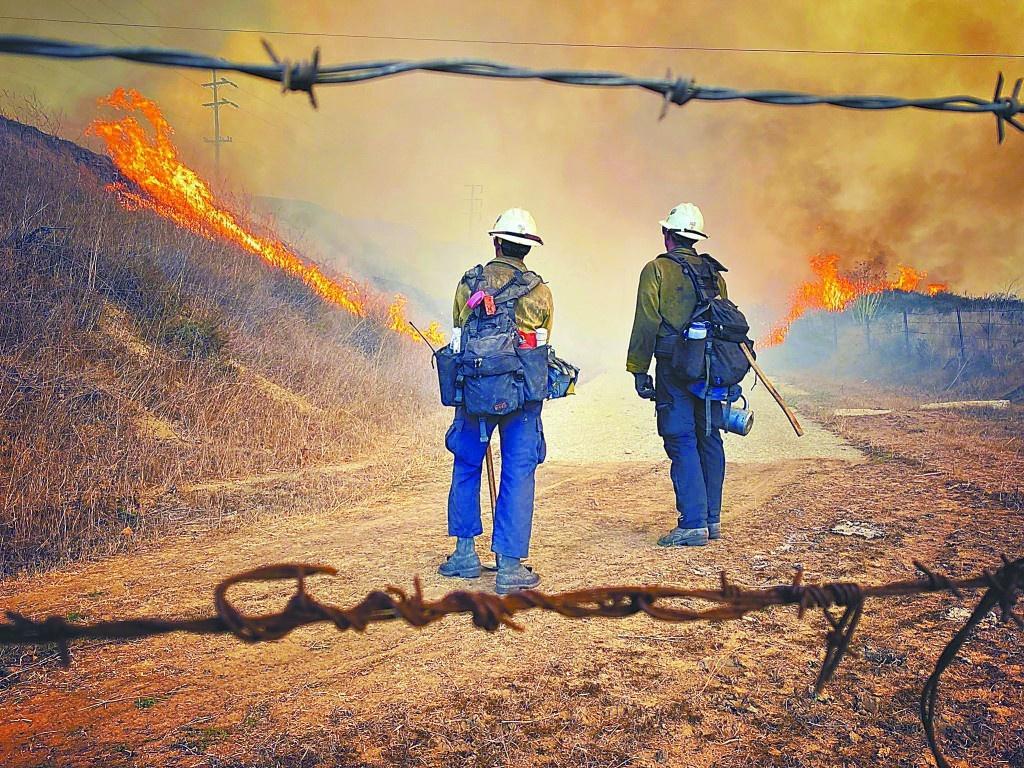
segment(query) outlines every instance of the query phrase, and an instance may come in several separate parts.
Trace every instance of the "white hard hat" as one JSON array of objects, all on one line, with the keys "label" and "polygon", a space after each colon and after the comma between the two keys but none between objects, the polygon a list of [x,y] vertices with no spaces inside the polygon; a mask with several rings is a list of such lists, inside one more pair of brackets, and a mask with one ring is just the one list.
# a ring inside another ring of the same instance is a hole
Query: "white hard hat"
[{"label": "white hard hat", "polygon": [[664,229],[679,233],[692,239],[705,239],[709,237],[704,232],[704,218],[699,208],[691,203],[681,203],[670,211],[667,217],[659,223]]},{"label": "white hard hat", "polygon": [[511,208],[502,213],[497,219],[492,229],[488,234],[503,240],[529,246],[543,245],[543,241],[537,233],[536,223],[529,211],[521,208]]}]

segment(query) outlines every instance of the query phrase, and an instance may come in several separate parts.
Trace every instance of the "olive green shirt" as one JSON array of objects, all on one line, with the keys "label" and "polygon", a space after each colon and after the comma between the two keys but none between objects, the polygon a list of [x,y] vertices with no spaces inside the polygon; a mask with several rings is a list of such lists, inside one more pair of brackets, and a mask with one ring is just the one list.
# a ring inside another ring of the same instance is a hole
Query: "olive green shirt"
[{"label": "olive green shirt", "polygon": [[[641,272],[639,280],[634,320],[628,350],[626,368],[629,373],[644,373],[648,371],[655,349],[657,338],[676,334],[687,325],[696,306],[697,299],[693,284],[678,264],[670,259],[659,257],[647,263]],[[673,253],[681,256],[696,267],[700,264],[700,258],[692,248],[676,248]],[[723,297],[727,297],[725,280],[719,274],[719,291]]]},{"label": "olive green shirt", "polygon": [[[534,332],[541,327],[546,329],[550,340],[553,321],[553,298],[549,287],[542,283],[517,301],[515,311],[515,318],[518,329],[524,332]],[[529,271],[522,259],[499,256],[484,265],[484,279],[489,289],[496,290],[505,285],[514,275],[515,271]],[[472,309],[466,305],[470,295],[470,287],[461,280],[455,294],[453,312],[453,320],[455,327],[462,327],[471,315]]]}]

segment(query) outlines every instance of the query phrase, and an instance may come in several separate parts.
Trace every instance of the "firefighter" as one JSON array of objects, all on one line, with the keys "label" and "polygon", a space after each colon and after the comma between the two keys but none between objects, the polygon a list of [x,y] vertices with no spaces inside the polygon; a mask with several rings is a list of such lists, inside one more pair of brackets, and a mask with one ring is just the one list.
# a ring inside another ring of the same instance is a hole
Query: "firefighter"
[{"label": "firefighter", "polygon": [[[697,295],[692,282],[678,262],[683,259],[696,270],[702,269],[703,258],[696,253],[695,245],[706,238],[703,215],[696,205],[681,202],[661,223],[666,253],[648,262],[640,273],[634,321],[627,356],[627,371],[633,375],[636,392],[642,398],[655,401],[658,431],[671,464],[670,473],[674,489],[678,525],[658,540],[659,547],[701,546],[721,536],[721,507],[725,465],[724,447],[720,430],[713,425],[708,430],[707,415],[721,410],[721,403],[711,403],[711,409],[687,387],[690,382],[682,380],[671,368],[671,358],[676,339],[687,328],[696,307]],[[726,297],[726,284],[719,274],[718,287],[721,296]],[[648,373],[652,357],[655,361],[655,378]]]},{"label": "firefighter", "polygon": [[[475,549],[475,537],[482,533],[480,494],[482,469],[489,438],[497,428],[501,441],[501,469],[491,548],[497,559],[496,591],[500,594],[537,586],[541,578],[521,562],[528,555],[533,515],[536,467],[543,462],[546,452],[541,415],[541,402],[527,401],[518,410],[498,416],[468,416],[464,407],[457,407],[454,420],[446,436],[446,446],[454,457],[452,480],[448,503],[448,534],[456,539],[455,552],[437,569],[445,577],[475,578],[481,574],[481,561]],[[484,265],[475,286],[500,299],[500,291],[519,275],[529,276],[533,287],[515,300],[514,321],[521,338],[516,343],[528,347],[537,347],[538,332],[543,342],[550,338],[553,316],[552,293],[536,274],[529,271],[524,260],[534,247],[543,245],[532,214],[522,208],[513,208],[501,214],[488,234],[492,239],[494,258]],[[476,291],[470,289],[470,270],[456,288],[453,311],[454,328],[462,330],[462,343],[467,344]]]}]

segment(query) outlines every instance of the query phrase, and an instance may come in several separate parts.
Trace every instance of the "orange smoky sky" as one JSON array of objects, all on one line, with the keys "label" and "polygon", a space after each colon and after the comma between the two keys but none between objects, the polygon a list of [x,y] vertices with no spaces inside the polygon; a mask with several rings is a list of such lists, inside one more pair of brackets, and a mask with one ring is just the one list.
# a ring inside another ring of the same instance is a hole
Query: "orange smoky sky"
[{"label": "orange smoky sky", "polygon": [[[705,213],[709,251],[729,266],[730,293],[765,326],[782,314],[790,290],[809,275],[809,256],[827,250],[851,264],[866,260],[894,270],[897,263],[911,264],[958,290],[975,293],[1005,290],[1024,274],[1024,198],[1016,181],[1024,170],[1024,136],[1013,133],[998,147],[991,117],[917,112],[862,113],[833,108],[691,103],[658,122],[659,98],[643,92],[413,74],[367,84],[320,88],[318,112],[300,95],[281,96],[273,85],[230,74],[240,87],[227,95],[241,107],[224,113],[223,171],[230,186],[255,196],[310,201],[372,233],[375,256],[444,311],[461,272],[491,254],[486,231],[498,211],[518,204],[534,212],[546,244],[528,260],[550,282],[556,303],[554,341],[564,355],[621,368],[632,315],[636,277],[644,262],[661,251],[659,219],[679,201],[697,202]],[[38,16],[51,22],[0,20],[3,31],[118,45],[178,46],[241,60],[263,61],[262,36],[290,59],[304,58],[318,44],[325,62],[438,57],[484,58],[534,67],[602,69],[660,78],[668,70],[710,85],[860,94],[990,96],[1000,69],[1011,79],[1024,75],[1019,29],[1024,25],[1024,5],[1017,2],[614,2],[226,2],[222,3],[80,1],[0,4],[4,16]],[[172,71],[119,62],[64,62],[6,58],[0,60],[7,94],[35,93],[42,106],[65,112],[61,132],[74,139],[97,113],[96,100],[118,86],[136,88],[162,106],[184,155],[208,173],[213,167],[204,72]],[[989,57],[911,56],[664,50],[655,46],[677,46],[1003,54]],[[327,263],[350,264],[359,245],[342,243],[319,254]],[[469,184],[482,188],[479,219],[468,211]],[[484,43],[373,39],[381,36],[493,41]],[[264,33],[170,29],[179,26],[260,30]],[[521,41],[577,44],[532,46]],[[642,47],[580,47],[589,44]]]}]

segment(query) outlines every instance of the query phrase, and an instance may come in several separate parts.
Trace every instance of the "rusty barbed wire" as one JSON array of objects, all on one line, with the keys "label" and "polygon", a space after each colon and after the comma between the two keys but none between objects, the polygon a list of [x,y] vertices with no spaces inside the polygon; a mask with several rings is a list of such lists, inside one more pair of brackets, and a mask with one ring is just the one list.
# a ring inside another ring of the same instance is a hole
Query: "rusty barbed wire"
[{"label": "rusty barbed wire", "polygon": [[[278,640],[299,627],[328,621],[340,631],[363,631],[373,623],[400,620],[419,629],[451,615],[469,614],[475,627],[492,632],[503,626],[522,631],[514,616],[532,610],[550,611],[567,618],[621,618],[642,613],[656,620],[679,623],[700,621],[715,622],[733,620],[773,606],[796,605],[801,619],[808,609],[820,609],[828,625],[825,657],[813,690],[820,694],[846,655],[867,600],[949,592],[962,600],[966,591],[986,590],[969,618],[944,649],[921,693],[920,712],[928,743],[939,768],[949,768],[937,741],[934,724],[940,678],[989,611],[1000,608],[1002,620],[1024,630],[1024,621],[1014,610],[1024,588],[1024,557],[1013,561],[1003,555],[1001,567],[971,578],[952,580],[914,561],[924,578],[867,586],[851,582],[805,584],[799,569],[790,584],[748,590],[730,582],[723,571],[718,589],[658,585],[603,587],[551,594],[531,589],[502,596],[482,591],[452,591],[436,600],[425,600],[418,577],[411,594],[396,587],[370,592],[362,601],[347,609],[316,600],[305,588],[308,576],[338,574],[333,567],[304,564],[280,564],[261,567],[223,579],[214,590],[215,616],[197,619],[140,618],[77,624],[55,615],[37,621],[16,612],[7,612],[8,621],[0,624],[0,645],[57,644],[62,664],[70,664],[70,642],[78,639],[129,640],[176,632],[205,635],[229,634],[250,643]],[[251,616],[243,614],[228,600],[229,589],[242,583],[295,579],[297,588],[281,612]],[[702,610],[665,603],[678,599],[696,599],[714,604]],[[838,619],[831,609],[843,609]]]},{"label": "rusty barbed wire", "polygon": [[247,64],[182,50],[147,47],[113,47],[25,36],[3,35],[0,39],[0,53],[71,59],[116,58],[140,63],[186,68],[227,70],[281,83],[283,91],[305,91],[316,108],[314,86],[362,82],[416,71],[502,79],[531,79],[569,85],[620,88],[637,88],[658,94],[663,98],[662,118],[669,104],[682,106],[692,101],[743,101],[784,106],[828,105],[857,110],[917,109],[934,111],[991,114],[995,118],[999,143],[1004,141],[1006,124],[1024,133],[1024,124],[1016,118],[1024,111],[1020,98],[1024,79],[1018,79],[1009,95],[1003,93],[1004,77],[999,73],[992,99],[967,95],[921,98],[904,98],[885,96],[825,96],[781,90],[738,90],[730,88],[698,85],[692,78],[651,78],[635,77],[619,73],[586,70],[532,69],[476,59],[387,60],[322,66],[318,47],[314,49],[308,61],[293,62],[278,56],[266,40],[262,42],[273,63],[267,64]]}]

